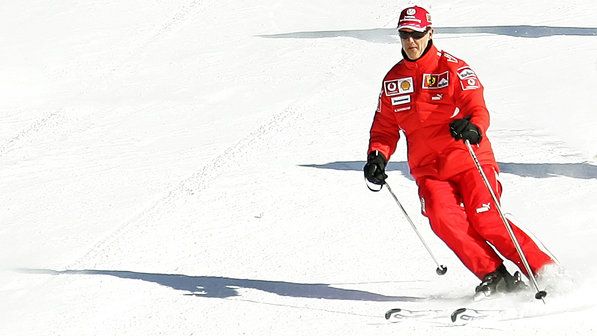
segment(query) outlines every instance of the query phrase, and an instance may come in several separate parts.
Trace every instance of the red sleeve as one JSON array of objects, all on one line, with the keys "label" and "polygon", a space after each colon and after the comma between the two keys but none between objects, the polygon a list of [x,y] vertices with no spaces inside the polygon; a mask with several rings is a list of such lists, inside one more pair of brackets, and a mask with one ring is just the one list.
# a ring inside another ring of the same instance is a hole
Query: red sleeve
[{"label": "red sleeve", "polygon": [[466,62],[460,61],[456,70],[457,82],[455,90],[456,104],[460,109],[462,115],[467,116],[471,116],[471,122],[479,127],[484,135],[485,134],[490,124],[490,116],[485,104],[483,93],[484,89],[476,74]]},{"label": "red sleeve", "polygon": [[399,138],[399,127],[390,106],[389,98],[385,95],[383,87],[379,96],[378,105],[370,131],[370,137],[368,151],[367,153],[377,150],[384,155],[384,156],[389,161],[390,156],[395,152]]}]

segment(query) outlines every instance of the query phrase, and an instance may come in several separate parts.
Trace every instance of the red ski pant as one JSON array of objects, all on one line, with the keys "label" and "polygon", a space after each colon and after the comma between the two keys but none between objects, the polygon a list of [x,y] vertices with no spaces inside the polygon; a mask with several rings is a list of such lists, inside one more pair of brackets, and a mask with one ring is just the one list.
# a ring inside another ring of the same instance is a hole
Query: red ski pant
[{"label": "red ski pant", "polygon": [[[473,168],[450,178],[449,180],[439,180],[428,177],[422,177],[417,180],[423,213],[429,220],[432,229],[437,236],[444,241],[470,271],[480,279],[500,266],[503,260],[494,250],[492,246],[504,257],[513,262],[526,274],[525,270],[520,257],[495,206],[492,198],[478,171]],[[515,235],[526,257],[531,269],[535,274],[543,266],[554,261],[543,252],[529,236],[516,226],[510,222]],[[483,169],[498,199],[501,194],[501,186],[497,178],[497,174],[493,166],[484,166]]]}]

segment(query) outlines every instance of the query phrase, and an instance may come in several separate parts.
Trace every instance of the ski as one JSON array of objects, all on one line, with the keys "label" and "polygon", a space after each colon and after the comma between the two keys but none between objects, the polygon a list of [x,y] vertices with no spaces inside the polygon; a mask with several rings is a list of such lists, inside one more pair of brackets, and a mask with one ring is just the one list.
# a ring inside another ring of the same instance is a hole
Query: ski
[{"label": "ski", "polygon": [[455,310],[445,309],[416,309],[394,308],[388,310],[385,314],[385,319],[394,322],[413,320],[443,320],[447,321],[449,319],[452,323],[465,324],[474,321],[498,316],[504,311],[496,309],[476,309],[463,307]]},{"label": "ski", "polygon": [[393,308],[388,310],[385,314],[385,319],[391,322],[398,322],[410,320],[421,320],[440,319],[445,317],[448,312],[442,309],[413,309],[397,308]]},{"label": "ski", "polygon": [[450,318],[453,323],[462,322],[467,323],[476,320],[484,319],[490,317],[495,317],[504,311],[500,310],[494,309],[484,309],[462,308],[458,308],[451,313]]}]

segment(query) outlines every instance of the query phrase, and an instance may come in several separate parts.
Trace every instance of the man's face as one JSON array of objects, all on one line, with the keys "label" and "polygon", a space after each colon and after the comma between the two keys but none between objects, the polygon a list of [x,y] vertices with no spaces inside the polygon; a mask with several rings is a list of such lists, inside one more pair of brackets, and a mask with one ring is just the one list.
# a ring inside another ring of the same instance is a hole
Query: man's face
[{"label": "man's face", "polygon": [[[416,60],[420,58],[428,44],[429,41],[432,37],[433,30],[430,28],[424,33],[417,32],[411,29],[404,28],[399,31],[402,48],[410,60]],[[419,36],[424,35],[421,37]]]}]

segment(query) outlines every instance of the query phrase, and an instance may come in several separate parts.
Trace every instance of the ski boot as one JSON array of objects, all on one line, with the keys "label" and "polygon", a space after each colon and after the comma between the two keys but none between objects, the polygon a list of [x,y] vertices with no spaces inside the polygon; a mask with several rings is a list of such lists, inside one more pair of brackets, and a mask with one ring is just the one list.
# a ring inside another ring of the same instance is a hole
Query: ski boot
[{"label": "ski boot", "polygon": [[491,296],[497,293],[507,293],[514,292],[526,289],[528,287],[521,278],[521,274],[517,271],[512,275],[508,272],[503,264],[493,272],[486,275],[480,285],[477,286],[475,290],[474,300],[479,300],[483,298]]}]

